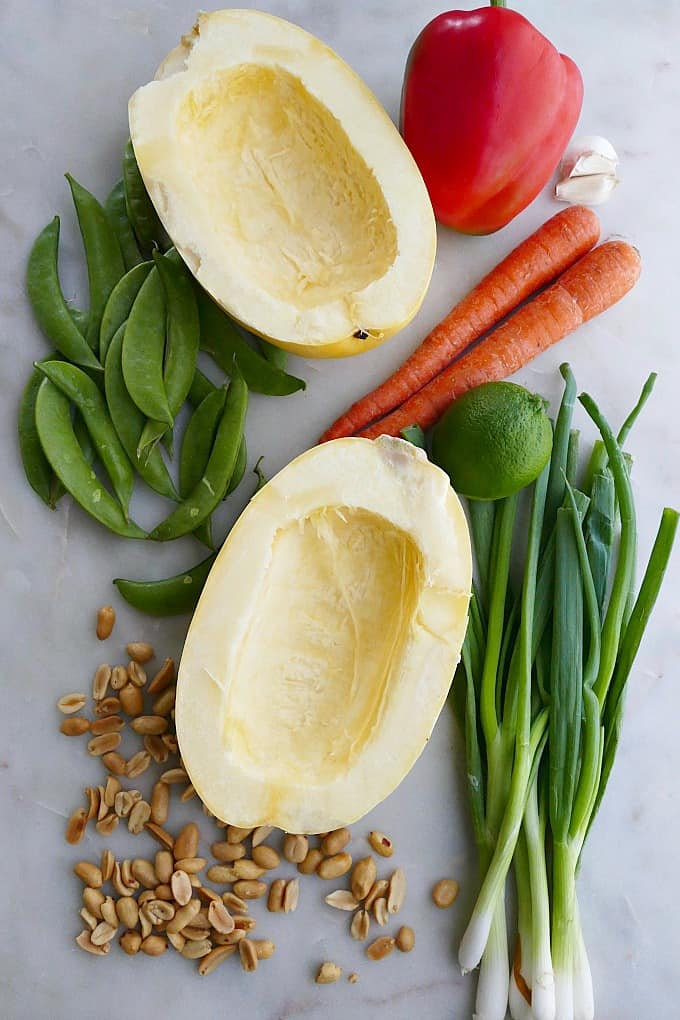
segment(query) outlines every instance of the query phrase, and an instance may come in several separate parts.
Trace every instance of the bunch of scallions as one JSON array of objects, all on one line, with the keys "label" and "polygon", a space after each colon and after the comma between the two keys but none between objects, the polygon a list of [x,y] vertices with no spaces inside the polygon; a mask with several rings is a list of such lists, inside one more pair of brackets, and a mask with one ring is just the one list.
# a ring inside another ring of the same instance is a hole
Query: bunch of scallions
[{"label": "bunch of scallions", "polygon": [[[592,979],[580,922],[575,885],[583,848],[608,783],[620,735],[627,680],[669,560],[678,521],[677,511],[665,508],[642,583],[635,596],[636,518],[630,479],[631,458],[621,449],[653,386],[655,375],[649,378],[634,409],[616,437],[591,397],[582,393],[578,399],[600,433],[582,481],[578,476],[579,433],[571,428],[577,386],[568,365],[561,366],[565,389],[556,420],[551,460],[524,497],[530,501],[528,530],[518,524],[519,493],[496,503],[468,501],[476,569],[468,629],[452,698],[465,732],[468,782],[474,830],[481,861],[481,888],[459,950],[460,967],[467,972],[481,964],[476,1001],[476,1020],[504,1020],[508,1006],[514,1020],[589,1020],[595,1016]],[[513,866],[518,900],[518,929],[512,967],[509,963],[505,895],[509,868]],[[521,590],[512,591],[511,559],[526,538]]]}]

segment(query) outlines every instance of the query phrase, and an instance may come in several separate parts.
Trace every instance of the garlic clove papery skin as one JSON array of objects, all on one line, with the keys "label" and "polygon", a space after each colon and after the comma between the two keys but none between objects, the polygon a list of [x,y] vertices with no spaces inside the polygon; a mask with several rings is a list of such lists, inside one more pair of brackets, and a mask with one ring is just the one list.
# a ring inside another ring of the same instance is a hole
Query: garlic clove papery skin
[{"label": "garlic clove papery skin", "polygon": [[569,177],[558,182],[555,188],[555,198],[566,203],[593,206],[601,205],[607,201],[620,182],[614,175],[594,174],[585,176]]},{"label": "garlic clove papery skin", "polygon": [[569,203],[599,205],[607,201],[619,183],[616,172],[619,160],[616,151],[610,142],[601,136],[587,135],[573,140],[565,152],[558,169],[559,178],[555,188],[555,199]]},{"label": "garlic clove papery skin", "polygon": [[585,135],[572,140],[563,155],[558,172],[561,178],[568,176],[588,175],[601,172],[608,173],[614,172],[619,162],[619,158],[612,144],[602,136],[592,135]]},{"label": "garlic clove papery skin", "polygon": [[609,158],[597,152],[592,151],[588,151],[583,153],[578,157],[569,171],[568,176],[572,177],[587,176],[595,174],[610,174],[615,173],[616,166],[618,165],[618,160]]}]

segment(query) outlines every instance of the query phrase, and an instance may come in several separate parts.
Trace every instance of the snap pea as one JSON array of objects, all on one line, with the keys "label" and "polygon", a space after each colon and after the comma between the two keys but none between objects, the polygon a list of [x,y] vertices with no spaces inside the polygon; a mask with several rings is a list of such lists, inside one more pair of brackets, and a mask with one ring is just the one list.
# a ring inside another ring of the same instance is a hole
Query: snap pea
[{"label": "snap pea", "polygon": [[69,174],[65,174],[71,191],[86,256],[89,292],[89,307],[86,340],[93,351],[97,352],[99,348],[99,330],[104,309],[109,296],[115,285],[126,271],[118,241],[104,209],[95,197]]},{"label": "snap pea", "polygon": [[199,368],[195,368],[194,376],[187,398],[188,402],[195,408],[204,400],[206,396],[217,388]]},{"label": "snap pea", "polygon": [[131,538],[146,538],[146,533],[132,521],[127,521],[119,504],[104,487],[88,464],[80,447],[71,422],[69,399],[48,379],[44,379],[38,391],[36,402],[36,422],[38,434],[45,454],[52,468],[67,490],[86,512],[116,534]]},{"label": "snap pea", "polygon": [[210,393],[194,412],[186,427],[180,452],[179,471],[179,491],[181,499],[186,499],[200,481],[207,466],[215,440],[218,426],[223,412],[226,398],[226,389],[220,388]]},{"label": "snap pea", "polygon": [[166,328],[165,298],[158,269],[154,268],[143,283],[131,309],[124,336],[122,355],[123,374],[128,391],[137,406],[147,417],[165,422],[172,427],[173,419],[168,403],[163,376],[163,368]]},{"label": "snap pea", "polygon": [[[20,402],[17,422],[20,451],[26,477],[33,489],[50,509],[55,509],[58,501],[65,494],[65,489],[54,473],[43,451],[38,434],[35,418],[35,407],[38,390],[45,376],[38,367],[34,367],[22,395]],[[94,459],[94,451],[89,434],[80,415],[76,414],[74,421],[74,431],[87,462],[91,464]],[[53,352],[42,361],[45,362],[59,360],[59,353]]]},{"label": "snap pea", "polygon": [[213,553],[189,570],[159,581],[140,581],[118,578],[113,582],[124,599],[136,609],[154,616],[167,616],[188,613],[194,610],[217,554]]},{"label": "snap pea", "polygon": [[112,291],[106,304],[102,318],[99,340],[99,355],[102,365],[105,365],[109,345],[118,329],[127,319],[141,287],[153,267],[153,263],[149,261],[140,263],[128,271],[118,282]]},{"label": "snap pea", "polygon": [[127,214],[135,234],[143,251],[149,252],[157,245],[162,248],[167,247],[167,236],[147,191],[137,163],[132,143],[129,139],[124,149],[123,164],[123,182]]},{"label": "snap pea", "polygon": [[138,452],[141,457],[148,456],[150,452],[157,446],[158,442],[162,440],[170,456],[173,457],[174,442],[172,428],[163,422],[151,419],[147,419],[140,437],[138,448]]},{"label": "snap pea", "polygon": [[200,326],[198,310],[193,283],[184,264],[179,258],[173,259],[154,251],[154,260],[159,272],[165,293],[168,313],[168,331],[165,356],[165,379],[169,405],[175,415],[182,406],[189,392],[194,377],[200,341]]},{"label": "snap pea", "polygon": [[35,419],[35,408],[38,391],[44,377],[38,369],[34,368],[24,389],[19,406],[18,419],[18,432],[20,452],[25,474],[30,486],[50,509],[55,509],[56,502],[54,496],[54,476],[50,465],[42,449]]},{"label": "snap pea", "polygon": [[[210,395],[218,391],[218,388],[204,375],[200,369],[196,368],[193,380],[187,398],[192,407],[195,409]],[[212,543],[212,526],[210,523],[210,530],[205,532],[201,530],[201,526],[195,530],[194,534],[198,539],[206,544],[208,537]],[[241,448],[237,460],[237,466],[234,471],[235,476],[240,468]],[[242,441],[242,449],[245,444],[245,436]],[[228,496],[230,489],[227,489]]]},{"label": "snap pea", "polygon": [[287,351],[272,344],[262,338],[257,338],[258,345],[265,359],[281,371],[285,371],[288,361],[289,356]]},{"label": "snap pea", "polygon": [[247,448],[245,434],[241,441],[234,470],[226,492],[227,497],[238,487],[244,476],[247,464]]},{"label": "snap pea", "polygon": [[129,270],[143,261],[128,215],[123,181],[121,180],[116,183],[106,199],[104,207],[119,244],[126,270]]},{"label": "snap pea", "polygon": [[[51,507],[55,510],[62,497],[66,494],[66,490],[63,484],[53,471],[52,473],[51,499],[53,506]],[[86,457],[87,464],[91,464],[93,459],[91,460]],[[80,443],[80,437],[78,434],[76,437]]]},{"label": "snap pea", "polygon": [[[95,459],[95,449],[88,431],[81,415],[76,412],[73,419],[74,433],[88,465],[92,465]],[[52,471],[52,476],[51,497],[55,507],[61,499],[66,493],[66,489],[58,477]]]},{"label": "snap pea", "polygon": [[[175,417],[183,405],[193,381],[199,347],[200,329],[194,287],[180,258],[170,258],[155,250],[153,256],[164,289],[167,311],[167,332],[163,374],[164,384],[171,415]],[[140,450],[153,445],[167,432],[167,425],[161,421],[149,421],[145,427],[140,443]]]},{"label": "snap pea", "polygon": [[170,456],[173,457],[174,444],[172,428],[163,422],[158,421],[151,419],[147,419],[145,423],[139,440],[138,449],[139,458],[149,457],[151,451],[155,449],[159,441],[162,440]]},{"label": "snap pea", "polygon": [[166,541],[191,532],[209,516],[222,499],[234,470],[243,433],[248,401],[248,389],[242,377],[237,372],[231,380],[209,460],[201,479],[186,499],[162,522],[150,533],[150,537],[160,541]]},{"label": "snap pea", "polygon": [[[194,413],[185,430],[180,457],[179,473],[180,495],[185,499],[199,481],[207,465],[226,397],[226,391],[221,387],[210,393]],[[212,529],[212,519],[210,515],[193,533],[195,538],[211,549],[215,548]],[[238,471],[241,452],[245,445],[245,437],[242,438],[234,474]],[[228,495],[231,485],[231,481],[223,498]]]},{"label": "snap pea", "polygon": [[[89,433],[80,414],[76,413],[73,419],[74,433],[88,465],[92,465],[95,459],[95,450]],[[52,476],[51,497],[55,507],[61,499],[66,493],[66,490],[59,478],[52,471]]]},{"label": "snap pea", "polygon": [[174,455],[174,428],[157,421],[151,419],[147,419],[139,441],[138,450],[140,457],[148,457],[150,453],[157,445],[160,440],[167,451],[170,458],[172,459]]},{"label": "snap pea", "polygon": [[72,362],[91,369],[101,371],[102,367],[75,323],[62,291],[58,274],[58,253],[60,222],[56,215],[37,237],[29,256],[26,281],[29,300],[40,328],[62,354]]},{"label": "snap pea", "polygon": [[73,306],[69,306],[69,313],[74,323],[81,334],[84,338],[86,335],[88,326],[89,316],[88,311]]},{"label": "snap pea", "polygon": [[212,525],[212,517],[209,516],[194,530],[193,535],[196,539],[208,548],[215,551],[215,543],[213,538]]},{"label": "snap pea", "polygon": [[78,441],[79,445],[87,463],[92,466],[96,456],[96,450],[90,434],[84,419],[81,413],[76,412],[73,420],[74,432]]},{"label": "snap pea", "polygon": [[[211,394],[217,392],[218,388],[202,373],[200,369],[196,368],[193,380],[187,398],[192,407],[196,408]],[[211,519],[208,518],[208,528],[204,529],[202,524],[193,533],[198,540],[207,544],[210,539],[210,547],[214,547],[212,536],[212,528]],[[238,468],[239,461],[237,458],[237,467],[234,472],[236,475]],[[242,447],[245,443],[245,436],[242,442]]]},{"label": "snap pea", "polygon": [[255,493],[259,492],[263,487],[267,484],[268,480],[261,467],[261,463],[264,459],[264,456],[260,456],[257,461],[253,470],[253,472],[257,478],[257,483]]},{"label": "snap pea", "polygon": [[[185,499],[200,479],[207,464],[226,396],[224,388],[214,388],[204,399],[195,411],[186,428],[183,439],[179,465],[179,482],[180,496]],[[224,496],[224,499],[235,490],[243,478],[247,464],[247,449],[245,436],[243,436],[239,448],[235,466]],[[195,535],[203,542],[203,536],[196,529]]]},{"label": "snap pea", "polygon": [[201,335],[201,349],[209,353],[223,370],[230,376],[235,357],[246,384],[253,392],[269,395],[288,395],[307,387],[303,380],[283,372],[251,347],[235,325],[215,302],[203,291],[199,291],[198,295]]},{"label": "snap pea", "polygon": [[96,384],[80,368],[62,361],[40,362],[39,369],[78,409],[92,438],[96,451],[110,478],[115,492],[127,521],[129,503],[134,485],[134,476],[130,462],[118,437],[105,402]]},{"label": "snap pea", "polygon": [[152,450],[147,457],[140,458],[137,454],[138,445],[146,419],[130,396],[125,385],[122,368],[122,358],[123,336],[126,328],[124,323],[117,331],[109,345],[104,374],[106,399],[114,426],[120,440],[135,469],[146,484],[161,495],[176,501],[178,496],[159,449]]}]

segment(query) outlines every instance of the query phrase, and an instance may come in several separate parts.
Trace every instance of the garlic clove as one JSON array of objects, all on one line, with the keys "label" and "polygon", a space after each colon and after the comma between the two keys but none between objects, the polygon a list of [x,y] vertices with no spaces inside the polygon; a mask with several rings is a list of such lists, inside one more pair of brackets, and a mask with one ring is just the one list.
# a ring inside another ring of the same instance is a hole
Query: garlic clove
[{"label": "garlic clove", "polygon": [[555,189],[555,197],[560,201],[590,205],[598,205],[607,201],[619,182],[615,172],[619,161],[615,149],[608,140],[600,136],[586,135],[572,141],[565,152],[558,168],[559,179]]},{"label": "garlic clove", "polygon": [[616,187],[620,183],[614,174],[592,174],[565,178],[557,183],[555,189],[555,198],[566,203],[594,206],[604,204],[611,196]]},{"label": "garlic clove", "polygon": [[590,135],[585,135],[572,140],[563,155],[559,168],[560,177],[599,172],[612,172],[618,164],[619,158],[612,144],[602,136]]},{"label": "garlic clove", "polygon": [[588,176],[594,174],[610,174],[615,172],[618,160],[614,160],[594,151],[587,151],[578,157],[568,174],[569,177]]}]

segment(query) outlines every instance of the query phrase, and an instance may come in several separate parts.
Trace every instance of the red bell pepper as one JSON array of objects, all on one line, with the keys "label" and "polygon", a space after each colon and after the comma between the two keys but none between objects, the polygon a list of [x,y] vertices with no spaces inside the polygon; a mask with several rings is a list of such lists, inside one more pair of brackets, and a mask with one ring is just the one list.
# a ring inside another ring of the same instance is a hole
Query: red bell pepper
[{"label": "red bell pepper", "polygon": [[430,22],[416,39],[408,58],[402,97],[402,133],[423,175],[438,221],[467,234],[488,234],[504,226],[529,204],[550,179],[575,128],[582,107],[583,85],[579,70],[571,59],[561,54],[525,17],[496,3],[487,8],[443,13]]}]

